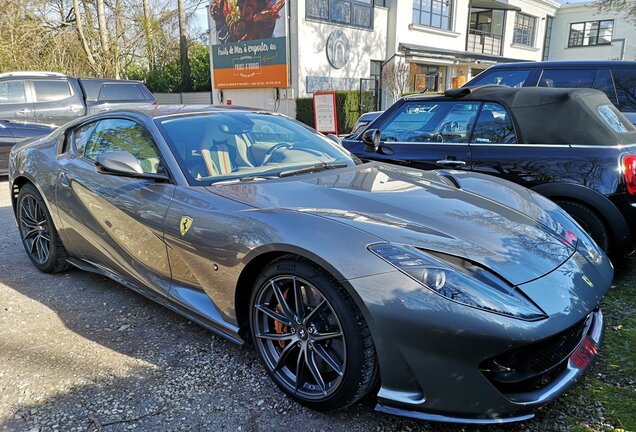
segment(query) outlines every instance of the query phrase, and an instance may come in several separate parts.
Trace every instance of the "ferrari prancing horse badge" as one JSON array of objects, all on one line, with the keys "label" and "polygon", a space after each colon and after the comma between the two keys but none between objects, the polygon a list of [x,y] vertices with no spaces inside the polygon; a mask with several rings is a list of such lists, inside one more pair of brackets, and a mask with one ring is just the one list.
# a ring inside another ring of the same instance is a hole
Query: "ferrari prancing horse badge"
[{"label": "ferrari prancing horse badge", "polygon": [[180,224],[180,231],[182,236],[185,236],[188,232],[192,226],[193,220],[192,218],[187,216],[183,216],[181,219]]}]

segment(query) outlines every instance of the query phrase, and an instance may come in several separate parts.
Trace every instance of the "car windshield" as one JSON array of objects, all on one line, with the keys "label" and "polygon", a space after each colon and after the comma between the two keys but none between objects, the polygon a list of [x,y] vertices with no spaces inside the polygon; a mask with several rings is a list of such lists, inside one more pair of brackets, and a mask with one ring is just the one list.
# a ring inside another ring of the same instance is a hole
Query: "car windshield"
[{"label": "car windshield", "polygon": [[305,168],[316,167],[316,170],[357,164],[358,160],[337,144],[297,122],[276,114],[241,112],[237,111],[187,115],[157,119],[158,125],[176,157],[185,175],[191,184],[204,185],[222,181],[285,176],[300,170],[298,174],[306,172]]}]

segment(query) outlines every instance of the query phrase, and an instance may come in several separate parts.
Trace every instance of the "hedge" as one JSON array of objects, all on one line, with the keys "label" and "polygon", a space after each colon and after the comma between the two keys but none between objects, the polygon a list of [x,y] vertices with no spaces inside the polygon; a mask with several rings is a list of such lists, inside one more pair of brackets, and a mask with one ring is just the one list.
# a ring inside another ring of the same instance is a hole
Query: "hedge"
[{"label": "hedge", "polygon": [[[360,91],[336,91],[336,98],[339,133],[344,134],[351,132],[360,115]],[[314,120],[313,98],[298,98],[296,101],[296,119],[312,127],[315,127]],[[363,112],[368,112],[374,110],[374,97],[372,92],[362,92]]]}]

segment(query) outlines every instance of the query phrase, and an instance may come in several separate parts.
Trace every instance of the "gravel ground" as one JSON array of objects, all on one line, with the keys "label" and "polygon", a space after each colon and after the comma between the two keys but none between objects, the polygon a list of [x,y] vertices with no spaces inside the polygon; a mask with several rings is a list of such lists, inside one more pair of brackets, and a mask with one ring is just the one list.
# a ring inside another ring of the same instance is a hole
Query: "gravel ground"
[{"label": "gravel ground", "polygon": [[505,427],[464,427],[406,420],[374,412],[372,397],[349,409],[329,414],[317,413],[301,407],[285,396],[271,383],[250,347],[239,348],[170,311],[103,277],[76,270],[53,276],[40,273],[31,266],[22,248],[11,210],[7,183],[5,178],[0,185],[0,431],[120,431],[131,430],[154,431],[191,430],[266,431],[292,428],[298,431],[479,431],[569,431],[568,417],[585,418],[594,429],[603,428],[601,405],[584,406],[572,400],[561,400],[540,411],[532,421]]}]

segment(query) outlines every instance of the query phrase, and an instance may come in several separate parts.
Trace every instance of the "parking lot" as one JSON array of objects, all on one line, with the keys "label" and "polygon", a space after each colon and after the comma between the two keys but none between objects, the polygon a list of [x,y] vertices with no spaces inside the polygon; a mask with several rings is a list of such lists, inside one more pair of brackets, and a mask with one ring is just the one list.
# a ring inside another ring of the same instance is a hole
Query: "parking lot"
[{"label": "parking lot", "polygon": [[0,372],[0,430],[20,431],[81,430],[198,430],[261,431],[285,429],[338,431],[433,430],[439,431],[516,430],[524,431],[630,429],[634,427],[632,410],[635,392],[633,347],[634,283],[636,271],[620,273],[606,305],[608,342],[600,361],[586,378],[572,393],[538,412],[534,420],[519,425],[494,427],[447,426],[392,417],[373,412],[373,399],[347,410],[328,414],[317,413],[300,407],[285,396],[266,378],[255,354],[249,347],[241,349],[171,312],[105,278],[76,270],[53,276],[40,273],[29,263],[20,243],[10,204],[7,182],[4,178],[0,185]]}]

